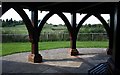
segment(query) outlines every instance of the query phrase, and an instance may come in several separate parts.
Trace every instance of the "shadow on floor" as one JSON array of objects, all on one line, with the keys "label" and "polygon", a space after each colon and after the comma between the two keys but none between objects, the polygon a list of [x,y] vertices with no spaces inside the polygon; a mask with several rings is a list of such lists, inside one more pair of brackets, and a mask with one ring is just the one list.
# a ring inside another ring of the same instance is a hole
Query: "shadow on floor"
[{"label": "shadow on floor", "polygon": [[[54,75],[54,74],[56,75],[56,73],[62,75],[60,74],[65,75],[75,75],[73,74],[78,75],[76,74],[83,75],[81,74],[86,75],[87,75],[88,70],[95,66],[96,65],[102,62],[105,62],[108,57],[109,56],[107,56],[103,54],[96,54],[96,55],[92,57],[83,58],[79,57],[82,55],[75,56],[75,58],[71,58],[59,59],[43,59],[43,63],[35,64],[31,63],[27,63],[12,61],[2,60],[2,71],[3,75],[11,75],[16,74],[16,75],[20,74],[21,75],[21,73],[26,75],[27,74],[37,74],[41,75],[48,74]],[[59,66],[44,64],[44,62],[60,62],[62,61],[66,61],[64,62],[69,61],[82,62],[82,64],[78,67],[74,67],[66,66],[68,67],[60,66]]]}]

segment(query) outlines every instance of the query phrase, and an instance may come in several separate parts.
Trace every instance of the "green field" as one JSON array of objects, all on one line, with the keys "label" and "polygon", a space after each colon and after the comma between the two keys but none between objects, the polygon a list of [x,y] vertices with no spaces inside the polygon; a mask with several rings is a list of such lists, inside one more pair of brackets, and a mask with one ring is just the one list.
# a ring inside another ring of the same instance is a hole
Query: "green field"
[{"label": "green field", "polygon": [[[31,43],[27,42],[23,43],[19,42],[15,43],[4,43],[0,44],[1,46],[2,44],[2,50],[0,50],[0,52],[2,52],[2,54],[0,54],[0,56],[3,56],[16,53],[25,52],[30,52],[31,50]],[[39,42],[39,50],[46,50],[60,48],[70,48],[70,42],[68,41],[57,41],[53,42]],[[77,48],[107,48],[108,44],[108,42],[106,41],[77,41]]]},{"label": "green field", "polygon": [[[28,34],[28,33],[27,29],[25,25],[18,25],[14,27],[0,27],[1,30],[2,28],[2,33],[7,34]],[[51,25],[44,25],[43,30],[42,28],[42,33],[47,32],[62,32],[67,31],[68,32],[66,28],[66,26],[59,26],[55,27]]]},{"label": "green field", "polygon": [[2,33],[7,34],[14,34],[12,33],[17,34],[28,34],[27,29],[25,25],[17,25],[19,26],[11,27],[2,27]]}]

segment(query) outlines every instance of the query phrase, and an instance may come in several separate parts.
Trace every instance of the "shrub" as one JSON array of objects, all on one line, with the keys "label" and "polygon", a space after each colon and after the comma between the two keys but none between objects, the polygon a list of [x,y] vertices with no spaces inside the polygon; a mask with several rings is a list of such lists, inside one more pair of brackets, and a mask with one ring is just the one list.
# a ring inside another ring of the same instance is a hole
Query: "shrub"
[{"label": "shrub", "polygon": [[28,35],[21,35],[9,34],[3,34],[2,37],[2,42],[28,42],[29,40],[29,39]]}]

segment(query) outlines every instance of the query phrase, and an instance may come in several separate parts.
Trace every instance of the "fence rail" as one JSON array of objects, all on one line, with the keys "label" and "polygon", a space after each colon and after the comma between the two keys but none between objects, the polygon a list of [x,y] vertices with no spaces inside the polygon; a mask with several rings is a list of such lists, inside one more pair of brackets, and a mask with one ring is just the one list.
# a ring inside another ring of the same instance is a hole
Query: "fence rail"
[{"label": "fence rail", "polygon": [[[108,40],[107,35],[106,33],[79,33],[77,37],[77,41],[104,41]],[[66,41],[70,40],[69,33],[41,33],[40,37],[40,41]],[[24,42],[29,41],[29,37],[28,34],[0,34],[1,37],[2,35],[2,42]]]}]

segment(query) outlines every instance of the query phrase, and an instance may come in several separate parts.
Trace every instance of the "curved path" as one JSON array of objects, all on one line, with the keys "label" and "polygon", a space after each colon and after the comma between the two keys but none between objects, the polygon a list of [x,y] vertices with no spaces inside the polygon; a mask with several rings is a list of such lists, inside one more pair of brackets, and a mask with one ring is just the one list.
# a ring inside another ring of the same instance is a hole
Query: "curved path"
[{"label": "curved path", "polygon": [[9,55],[2,57],[2,72],[5,73],[83,73],[87,74],[88,70],[95,66],[96,65],[103,62],[106,62],[109,57],[110,56],[106,55],[106,48],[78,48],[78,50],[80,53],[80,55],[76,56],[70,56],[70,49],[68,48],[58,48],[60,49],[56,49],[40,51],[40,55],[41,54],[43,58],[43,62],[41,63],[36,64],[34,63],[28,62],[27,59],[28,54],[30,54],[30,52],[20,53]]}]

